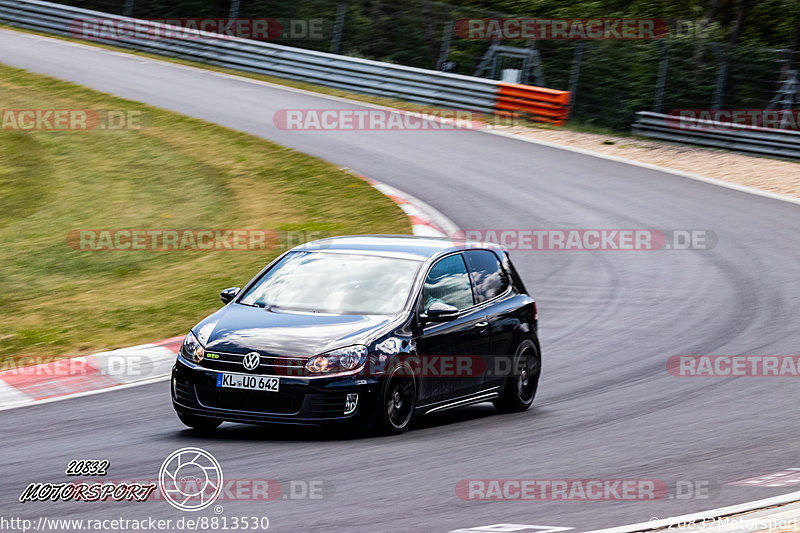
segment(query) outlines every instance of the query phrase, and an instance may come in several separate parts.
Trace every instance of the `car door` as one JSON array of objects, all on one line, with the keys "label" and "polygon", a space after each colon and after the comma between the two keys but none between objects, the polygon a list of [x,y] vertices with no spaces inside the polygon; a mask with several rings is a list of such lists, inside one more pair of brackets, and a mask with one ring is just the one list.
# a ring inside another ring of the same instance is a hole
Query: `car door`
[{"label": "car door", "polygon": [[424,314],[435,301],[454,306],[459,313],[444,322],[422,322],[418,345],[418,353],[423,361],[419,390],[419,405],[425,405],[446,401],[478,391],[484,370],[476,363],[489,350],[487,317],[483,310],[475,307],[469,273],[461,253],[454,253],[440,259],[429,268],[422,290],[418,309]]},{"label": "car door", "polygon": [[509,275],[503,267],[497,255],[492,250],[469,250],[464,252],[473,288],[475,302],[483,311],[489,323],[489,350],[482,352],[486,358],[484,363],[487,370],[482,383],[484,388],[502,385],[508,373],[512,371],[514,347],[514,333],[518,320],[515,315],[513,297],[509,294],[510,282]]}]

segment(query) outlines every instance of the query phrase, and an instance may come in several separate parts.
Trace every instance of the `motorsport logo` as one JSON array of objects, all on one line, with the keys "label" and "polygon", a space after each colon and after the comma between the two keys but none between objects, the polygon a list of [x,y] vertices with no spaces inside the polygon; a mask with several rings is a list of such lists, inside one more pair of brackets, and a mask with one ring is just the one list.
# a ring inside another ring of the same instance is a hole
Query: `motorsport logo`
[{"label": "motorsport logo", "polygon": [[[86,502],[103,501],[129,501],[142,502],[147,500],[156,488],[156,483],[122,482],[87,482],[68,482],[56,483],[40,482],[30,483],[18,498],[21,503],[32,501],[82,501]],[[67,476],[88,475],[101,477],[106,475],[111,462],[107,460],[73,460],[68,463],[65,473]]]},{"label": "motorsport logo", "polygon": [[223,474],[221,466],[215,457],[203,449],[192,447],[186,447],[175,451],[166,458],[159,469],[159,485],[161,493],[170,505],[178,509],[186,511],[198,511],[204,509],[213,503],[219,497],[223,484]]},{"label": "motorsport logo", "polygon": [[[218,461],[208,452],[199,448],[189,447],[176,450],[165,459],[160,468],[158,485],[165,500],[175,508],[186,511],[199,511],[211,505],[218,497],[222,489],[223,479],[222,469]],[[93,482],[84,482],[40,483],[30,483],[19,497],[19,502],[38,501],[131,501],[140,502],[147,501],[156,488],[156,482],[117,481]],[[74,460],[69,462],[65,472],[67,476],[80,475],[106,476],[111,461],[105,460]]]},{"label": "motorsport logo", "polygon": [[[149,479],[102,480],[88,479],[57,483],[30,483],[19,497],[19,502],[68,501],[82,501],[86,502],[107,501],[159,502],[164,500],[177,509],[191,512],[205,509],[215,502],[226,501],[320,500],[333,494],[333,484],[323,480],[289,480],[284,483],[273,479],[223,479],[223,473],[219,461],[208,451],[194,447],[186,447],[174,451],[166,457],[159,470],[157,480]],[[64,473],[68,476],[86,476],[91,479],[106,476],[111,466],[110,460],[80,460],[70,460]],[[222,514],[222,505],[214,505],[214,514]]]}]

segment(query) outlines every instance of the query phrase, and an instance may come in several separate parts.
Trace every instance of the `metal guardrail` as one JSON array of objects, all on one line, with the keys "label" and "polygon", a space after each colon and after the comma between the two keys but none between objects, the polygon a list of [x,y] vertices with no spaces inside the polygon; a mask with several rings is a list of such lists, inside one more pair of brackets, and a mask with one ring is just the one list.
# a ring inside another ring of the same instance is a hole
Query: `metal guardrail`
[{"label": "metal guardrail", "polygon": [[503,82],[499,82],[498,87],[498,96],[495,104],[496,114],[512,114],[525,113],[538,117],[538,121],[550,123],[557,126],[563,125],[569,114],[570,92]]},{"label": "metal guardrail", "polygon": [[650,112],[637,112],[632,130],[634,134],[670,141],[700,145],[771,156],[800,159],[800,131],[753,127],[736,124],[727,124],[721,125],[712,121],[693,118],[689,118]]},{"label": "metal guardrail", "polygon": [[[81,30],[80,20],[97,19],[112,21],[118,26],[122,22],[140,31],[138,39],[134,30],[125,36],[117,34],[112,38],[91,38],[96,42],[243,71],[300,81],[377,96],[403,100],[427,106],[435,106],[491,113],[497,110],[499,82],[495,80],[466,76],[290,47],[264,42],[181,28],[181,33],[191,38],[164,37],[164,31],[174,27],[157,22],[143,20],[36,0],[0,0],[0,21],[9,25],[49,33],[74,37],[76,32]],[[159,38],[140,38],[147,31],[158,33]]]}]

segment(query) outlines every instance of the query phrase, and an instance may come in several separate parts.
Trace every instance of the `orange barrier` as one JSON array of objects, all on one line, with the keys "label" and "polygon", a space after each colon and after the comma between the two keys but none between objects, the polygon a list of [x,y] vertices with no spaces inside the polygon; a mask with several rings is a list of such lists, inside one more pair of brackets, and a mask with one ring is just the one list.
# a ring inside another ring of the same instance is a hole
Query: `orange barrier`
[{"label": "orange barrier", "polygon": [[538,122],[546,122],[558,126],[563,125],[569,114],[569,107],[570,95],[569,91],[564,91],[499,81],[496,100],[494,106],[496,110],[495,114],[514,117],[524,116]]}]

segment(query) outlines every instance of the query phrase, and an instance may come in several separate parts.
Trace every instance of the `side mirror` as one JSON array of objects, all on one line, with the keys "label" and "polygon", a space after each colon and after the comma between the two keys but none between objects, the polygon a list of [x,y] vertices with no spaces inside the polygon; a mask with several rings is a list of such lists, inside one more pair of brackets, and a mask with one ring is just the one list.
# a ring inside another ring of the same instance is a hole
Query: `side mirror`
[{"label": "side mirror", "polygon": [[229,303],[236,296],[241,289],[238,287],[231,287],[221,291],[220,296],[221,301],[225,304]]},{"label": "side mirror", "polygon": [[455,319],[458,315],[458,309],[454,306],[441,302],[435,302],[430,305],[425,314],[421,315],[422,321],[433,322],[446,322]]}]

